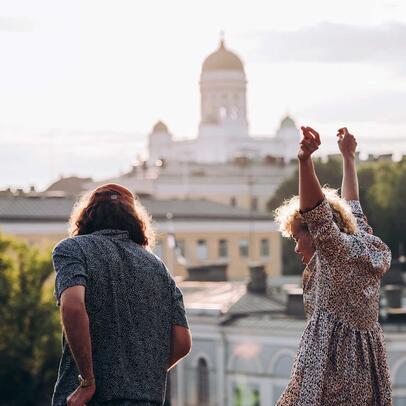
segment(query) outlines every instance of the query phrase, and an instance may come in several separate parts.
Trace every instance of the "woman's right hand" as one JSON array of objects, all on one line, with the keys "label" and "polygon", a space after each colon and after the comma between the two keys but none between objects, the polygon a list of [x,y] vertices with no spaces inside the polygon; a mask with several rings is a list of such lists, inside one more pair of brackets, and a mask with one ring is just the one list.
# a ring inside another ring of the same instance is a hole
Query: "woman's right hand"
[{"label": "woman's right hand", "polygon": [[316,131],[310,127],[301,127],[302,132],[303,136],[301,140],[299,145],[298,158],[300,161],[304,161],[310,158],[313,153],[318,149],[321,143],[320,141],[320,137],[317,131]]}]

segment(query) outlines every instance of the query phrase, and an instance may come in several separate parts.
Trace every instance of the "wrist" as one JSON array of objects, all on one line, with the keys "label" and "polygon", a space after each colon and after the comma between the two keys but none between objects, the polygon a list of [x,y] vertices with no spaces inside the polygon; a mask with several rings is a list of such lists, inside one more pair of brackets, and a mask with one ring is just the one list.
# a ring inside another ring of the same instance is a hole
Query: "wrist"
[{"label": "wrist", "polygon": [[355,153],[348,154],[348,153],[344,155],[343,153],[343,160],[346,161],[355,161]]},{"label": "wrist", "polygon": [[80,375],[78,375],[79,383],[80,387],[85,388],[96,385],[95,384],[95,377],[93,376],[86,376],[86,378],[85,378]]},{"label": "wrist", "polygon": [[306,156],[308,157],[298,157],[298,160],[300,164],[307,164],[312,161],[312,160],[311,156]]}]

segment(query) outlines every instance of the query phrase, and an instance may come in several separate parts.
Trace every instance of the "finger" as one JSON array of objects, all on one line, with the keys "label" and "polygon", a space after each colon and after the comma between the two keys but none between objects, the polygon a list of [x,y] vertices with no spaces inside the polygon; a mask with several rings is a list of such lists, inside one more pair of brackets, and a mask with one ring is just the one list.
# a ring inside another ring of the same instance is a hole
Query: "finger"
[{"label": "finger", "polygon": [[313,144],[318,146],[319,144],[318,140],[312,135],[309,135],[309,137],[303,137],[301,141],[302,142],[309,144]]},{"label": "finger", "polygon": [[315,140],[314,136],[308,131],[306,130],[303,134],[303,140],[306,140],[306,142],[314,142]]},{"label": "finger", "polygon": [[318,132],[312,128],[311,127],[307,127],[308,131],[313,135],[316,141],[320,144],[320,136]]},{"label": "finger", "polygon": [[301,130],[302,128],[302,133],[304,137],[308,138],[312,138],[312,136],[306,127],[302,127]]},{"label": "finger", "polygon": [[314,140],[308,139],[304,139],[300,144],[300,145],[304,145],[308,147],[310,147],[317,146],[317,145]]},{"label": "finger", "polygon": [[301,147],[308,152],[313,152],[318,149],[318,145],[314,143],[305,143],[301,144]]},{"label": "finger", "polygon": [[309,134],[310,132],[311,127],[303,126],[302,125],[301,129],[303,133],[305,133]]}]

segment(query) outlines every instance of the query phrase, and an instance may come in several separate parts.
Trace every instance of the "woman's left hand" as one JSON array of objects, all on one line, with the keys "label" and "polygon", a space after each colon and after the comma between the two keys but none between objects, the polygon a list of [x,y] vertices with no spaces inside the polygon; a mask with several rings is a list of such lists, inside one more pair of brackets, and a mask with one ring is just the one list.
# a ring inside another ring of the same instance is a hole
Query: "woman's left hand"
[{"label": "woman's left hand", "polygon": [[342,128],[340,128],[337,133],[338,140],[338,144],[340,151],[345,159],[347,157],[354,158],[355,158],[357,143],[356,139],[353,135],[349,133],[346,127]]},{"label": "woman's left hand", "polygon": [[302,132],[303,136],[300,142],[300,145],[298,153],[298,159],[302,161],[309,159],[312,154],[318,149],[321,143],[320,141],[320,137],[317,131],[316,131],[310,127],[301,127]]}]

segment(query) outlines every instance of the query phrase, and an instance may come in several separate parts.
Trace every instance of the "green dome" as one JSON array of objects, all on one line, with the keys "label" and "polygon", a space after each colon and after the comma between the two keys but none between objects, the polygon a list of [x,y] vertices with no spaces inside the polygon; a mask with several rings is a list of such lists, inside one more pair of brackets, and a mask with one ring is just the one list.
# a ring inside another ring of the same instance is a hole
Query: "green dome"
[{"label": "green dome", "polygon": [[281,128],[296,128],[296,125],[292,118],[288,116],[286,116],[281,122]]},{"label": "green dome", "polygon": [[159,121],[154,125],[152,133],[156,133],[160,132],[164,133],[168,133],[168,127],[161,121]]}]

